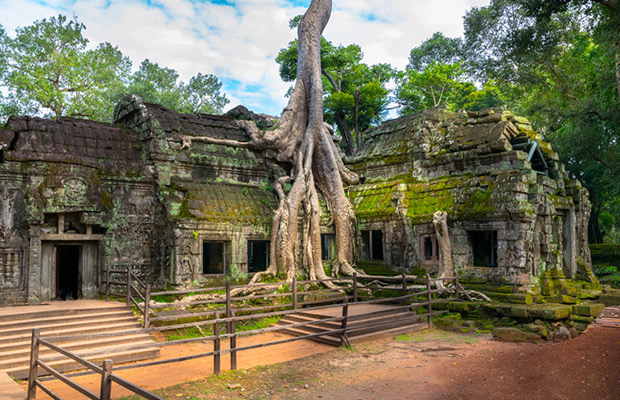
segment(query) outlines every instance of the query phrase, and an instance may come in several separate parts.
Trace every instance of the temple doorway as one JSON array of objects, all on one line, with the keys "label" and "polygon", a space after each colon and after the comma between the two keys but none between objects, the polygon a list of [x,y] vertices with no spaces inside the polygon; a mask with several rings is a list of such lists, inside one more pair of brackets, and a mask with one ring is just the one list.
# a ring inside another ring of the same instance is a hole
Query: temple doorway
[{"label": "temple doorway", "polygon": [[80,265],[80,254],[81,246],[75,245],[60,245],[55,247],[55,251],[56,255],[55,259],[56,291],[54,299],[63,300],[73,300],[78,299],[81,293],[80,285],[81,281],[79,263]]}]

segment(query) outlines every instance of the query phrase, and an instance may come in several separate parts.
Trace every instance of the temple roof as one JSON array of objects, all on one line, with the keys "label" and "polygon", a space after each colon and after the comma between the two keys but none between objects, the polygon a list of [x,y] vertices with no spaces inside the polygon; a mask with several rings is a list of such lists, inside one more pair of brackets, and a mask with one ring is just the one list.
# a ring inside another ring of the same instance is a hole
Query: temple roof
[{"label": "temple roof", "polygon": [[11,161],[32,161],[57,162],[77,164],[107,170],[125,170],[138,169],[142,167],[141,143],[133,131],[107,123],[64,117],[57,120],[23,116],[11,116],[0,133],[0,142],[5,144],[4,159]]}]

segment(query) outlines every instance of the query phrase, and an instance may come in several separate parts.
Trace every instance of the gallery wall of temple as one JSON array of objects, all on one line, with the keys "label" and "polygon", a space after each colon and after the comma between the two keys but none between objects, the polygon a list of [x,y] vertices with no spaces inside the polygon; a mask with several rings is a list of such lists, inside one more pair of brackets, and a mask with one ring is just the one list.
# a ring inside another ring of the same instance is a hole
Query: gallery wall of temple
[{"label": "gallery wall of temple", "polygon": [[578,261],[588,266],[591,262],[587,241],[587,224],[590,208],[587,192],[578,181],[569,178],[552,147],[533,131],[529,122],[508,112],[488,110],[480,113],[452,113],[441,109],[401,118],[384,124],[367,132],[365,142],[355,155],[347,160],[349,166],[362,177],[363,183],[348,190],[355,208],[361,232],[382,232],[384,263],[410,272],[417,265],[433,271],[439,262],[438,246],[435,241],[431,215],[436,211],[447,211],[455,266],[459,272],[527,284],[542,271],[556,267],[562,269],[567,277],[577,277]]},{"label": "gallery wall of temple", "polygon": [[[272,157],[251,149],[194,141],[187,147],[183,137],[204,137],[249,141],[248,134],[233,116],[186,115],[128,96],[116,106],[113,124],[67,118],[53,120],[34,117],[11,117],[0,132],[0,304],[37,303],[55,298],[98,297],[105,270],[123,270],[132,265],[140,277],[158,286],[183,286],[221,276],[255,273],[268,267],[272,217],[279,202],[271,185],[286,169]],[[526,284],[543,270],[558,266],[569,278],[578,274],[577,260],[588,266],[587,228],[590,206],[586,192],[578,182],[569,178],[550,145],[532,130],[528,122],[505,111],[462,114],[434,111],[390,121],[367,132],[365,144],[346,163],[363,178],[360,184],[346,189],[357,213],[357,254],[361,267],[411,272],[416,266],[435,271],[439,257],[431,215],[436,211],[447,211],[456,269],[469,273]],[[322,255],[327,264],[335,254],[333,230],[327,208],[322,206]]]}]

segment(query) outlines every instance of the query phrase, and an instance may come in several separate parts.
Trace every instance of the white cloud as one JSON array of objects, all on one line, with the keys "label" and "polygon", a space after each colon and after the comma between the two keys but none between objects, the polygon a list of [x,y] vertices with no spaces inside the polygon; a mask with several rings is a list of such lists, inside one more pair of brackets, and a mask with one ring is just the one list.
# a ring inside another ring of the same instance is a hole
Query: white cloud
[{"label": "white cloud", "polygon": [[[231,106],[241,103],[258,112],[278,114],[287,102],[283,95],[291,84],[280,81],[275,56],[297,34],[288,28],[289,18],[304,13],[304,8],[293,4],[307,5],[310,1],[262,0],[237,0],[234,7],[193,0],[151,0],[150,5],[140,0],[0,0],[0,22],[11,35],[16,26],[26,26],[37,20],[61,13],[69,15],[74,14],[88,27],[85,33],[93,45],[106,41],[118,46],[124,54],[130,57],[136,69],[145,57],[161,65],[176,69],[184,82],[197,73],[216,73],[225,83],[224,90],[232,100]],[[462,16],[471,6],[488,4],[488,0],[340,0],[334,2],[334,9],[325,33],[327,39],[338,44],[359,43],[365,54],[365,62],[373,64],[383,62],[399,68],[404,68],[410,50],[438,30],[449,36],[462,36]]]}]

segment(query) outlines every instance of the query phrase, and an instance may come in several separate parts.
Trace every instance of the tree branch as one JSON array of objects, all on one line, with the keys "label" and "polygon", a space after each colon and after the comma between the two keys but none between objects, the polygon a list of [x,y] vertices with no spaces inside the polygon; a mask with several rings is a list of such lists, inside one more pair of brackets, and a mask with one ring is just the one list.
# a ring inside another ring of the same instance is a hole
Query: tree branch
[{"label": "tree branch", "polygon": [[330,82],[336,91],[341,92],[341,88],[336,83],[334,79],[325,68],[322,67],[321,69],[322,73]]},{"label": "tree branch", "polygon": [[591,0],[595,3],[597,3],[613,11],[617,11],[618,9],[615,4],[607,0]]},{"label": "tree branch", "polygon": [[588,147],[588,153],[593,159],[601,164],[606,167],[611,168],[611,166],[609,163],[602,159],[598,156],[590,149]]}]

